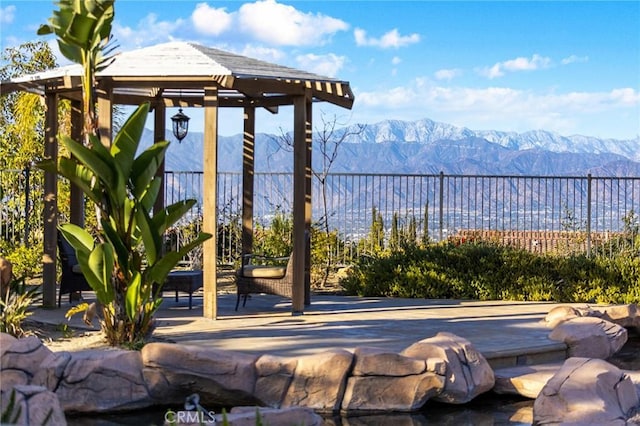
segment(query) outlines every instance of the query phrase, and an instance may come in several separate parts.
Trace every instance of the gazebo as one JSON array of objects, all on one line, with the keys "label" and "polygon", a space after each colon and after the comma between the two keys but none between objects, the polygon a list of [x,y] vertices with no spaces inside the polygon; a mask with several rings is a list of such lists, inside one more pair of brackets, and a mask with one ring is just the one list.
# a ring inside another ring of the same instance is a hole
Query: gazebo
[{"label": "gazebo", "polygon": [[[218,108],[244,108],[243,153],[242,249],[245,254],[251,252],[253,228],[253,188],[255,117],[256,108],[264,108],[275,114],[280,106],[293,105],[293,265],[292,314],[302,313],[309,302],[309,280],[310,246],[305,234],[311,225],[311,183],[312,105],[314,101],[324,101],[350,109],[355,101],[349,83],[303,71],[191,43],[171,42],[118,54],[108,66],[97,73],[97,99],[99,115],[99,132],[103,145],[111,145],[113,104],[135,105],[150,101],[154,115],[154,140],[165,140],[166,107],[204,107],[204,137],[203,160],[204,167],[203,230],[214,235],[203,247],[204,316],[213,319],[217,316],[217,293],[216,270],[217,261],[216,234]],[[57,158],[58,148],[56,136],[58,131],[57,115],[59,98],[70,99],[72,106],[72,136],[79,140],[82,126],[80,65],[72,65],[0,82],[0,94],[19,90],[32,92],[43,96],[46,104],[45,158]],[[45,174],[43,305],[53,308],[56,299],[57,205],[56,175]],[[82,193],[71,191],[71,222],[82,224]]]}]

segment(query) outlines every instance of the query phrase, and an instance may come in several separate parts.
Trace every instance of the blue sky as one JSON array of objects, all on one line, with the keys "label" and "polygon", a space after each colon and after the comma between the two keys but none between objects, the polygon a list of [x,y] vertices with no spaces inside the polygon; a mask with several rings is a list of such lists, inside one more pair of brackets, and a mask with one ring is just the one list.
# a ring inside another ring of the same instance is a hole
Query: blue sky
[{"label": "blue sky", "polygon": [[[474,1],[276,1],[230,2],[117,0],[113,33],[122,51],[173,40],[191,41],[349,81],[357,99],[351,112],[322,105],[315,106],[317,128],[321,112],[343,123],[372,123],[386,119],[414,120],[427,118],[477,130],[490,129],[507,131],[550,130],[565,135],[577,134],[624,139],[640,136],[640,2]],[[0,43],[3,48],[38,39],[35,29],[52,15],[53,1],[0,0]],[[268,132],[291,128],[291,112],[284,108],[277,117],[267,113],[258,115],[257,131]],[[221,112],[221,134],[240,132],[240,111]],[[193,130],[201,126],[201,111],[189,110]]]}]

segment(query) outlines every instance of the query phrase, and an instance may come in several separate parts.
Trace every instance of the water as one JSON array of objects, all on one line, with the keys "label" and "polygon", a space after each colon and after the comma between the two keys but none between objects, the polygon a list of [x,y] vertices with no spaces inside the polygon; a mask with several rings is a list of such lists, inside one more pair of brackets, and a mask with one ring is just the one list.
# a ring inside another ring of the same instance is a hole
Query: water
[{"label": "water", "polygon": [[[457,405],[445,404],[429,401],[421,411],[416,413],[392,413],[351,415],[346,417],[338,416],[325,416],[325,425],[338,426],[375,426],[392,425],[396,426],[443,425],[471,426],[510,425],[530,425],[532,421],[533,400],[516,397],[487,393],[464,405]],[[162,426],[167,408],[163,407],[129,413],[76,416],[67,416],[68,426],[117,426],[121,425],[150,426]]]}]

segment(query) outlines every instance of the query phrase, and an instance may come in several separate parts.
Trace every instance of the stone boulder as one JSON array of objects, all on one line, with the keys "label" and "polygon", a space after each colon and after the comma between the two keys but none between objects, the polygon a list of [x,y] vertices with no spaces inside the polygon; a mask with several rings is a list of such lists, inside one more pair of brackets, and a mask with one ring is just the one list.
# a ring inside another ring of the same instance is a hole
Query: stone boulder
[{"label": "stone boulder", "polygon": [[553,424],[561,424],[626,425],[627,421],[635,416],[640,404],[635,388],[629,377],[616,367],[600,359],[576,358],[567,359],[562,367],[545,385],[534,403],[534,425]]},{"label": "stone boulder", "polygon": [[539,394],[542,389],[550,379],[554,375],[558,372],[562,365],[561,363],[549,363],[541,364],[503,368],[494,370],[495,378],[495,384],[493,391],[499,394],[507,394],[520,395],[529,398],[535,399]]},{"label": "stone boulder", "polygon": [[41,384],[54,389],[65,412],[106,412],[138,409],[152,406],[154,402],[149,393],[142,374],[142,364],[140,352],[123,350],[88,350],[72,353],[60,352],[48,358],[42,365],[42,372],[36,378]]},{"label": "stone boulder", "polygon": [[637,304],[627,304],[625,305],[619,305],[600,307],[594,307],[593,309],[602,313],[602,318],[608,321],[626,328],[632,328],[640,332],[640,313]]},{"label": "stone boulder", "polygon": [[256,362],[255,366],[256,370],[256,380],[254,394],[261,402],[262,405],[273,408],[279,408],[287,392],[293,378],[297,363],[297,359],[276,356],[272,355],[262,355]]},{"label": "stone boulder", "polygon": [[[52,354],[51,350],[42,344],[41,340],[35,336],[29,336],[29,337],[18,339],[6,337],[2,337],[2,354],[0,357],[0,370],[2,378],[0,381],[0,390],[4,391],[10,389],[15,385],[26,385],[30,384],[34,376],[38,373],[41,364],[46,358]],[[6,348],[4,346],[5,342],[9,343]]]},{"label": "stone boulder", "polygon": [[549,335],[550,339],[563,342],[567,345],[569,357],[580,357],[606,359],[620,350],[627,340],[627,331],[625,328],[600,318],[594,317],[580,317],[567,320],[558,325]]},{"label": "stone boulder", "polygon": [[428,360],[434,358],[445,360],[446,369],[444,390],[433,399],[443,402],[455,404],[462,404],[468,402],[477,396],[492,389],[495,382],[494,373],[484,356],[467,340],[448,332],[440,332],[435,336],[416,343],[405,349],[401,354],[407,357]]},{"label": "stone boulder", "polygon": [[151,396],[161,404],[182,404],[187,396],[195,392],[199,394],[203,405],[229,406],[246,405],[259,405],[260,401],[253,395],[256,384],[255,364],[258,356],[195,346],[164,343],[148,343],[141,351],[144,379],[148,386]]},{"label": "stone boulder", "polygon": [[9,349],[12,344],[18,340],[17,338],[7,333],[0,333],[0,357]]},{"label": "stone boulder", "polygon": [[7,292],[9,291],[10,284],[13,277],[13,267],[11,263],[6,259],[0,256],[0,297],[4,300]]},{"label": "stone boulder", "polygon": [[354,352],[355,362],[351,377],[349,377],[342,405],[342,410],[347,411],[361,410],[372,411],[396,411],[405,412],[419,410],[427,400],[441,392],[444,386],[446,367],[444,360],[427,360],[408,357],[382,349],[359,347]]},{"label": "stone boulder", "polygon": [[572,306],[561,306],[556,306],[550,310],[542,321],[547,328],[554,329],[558,325],[570,319],[577,318],[582,316],[579,310],[573,307]]},{"label": "stone boulder", "polygon": [[[67,424],[65,416],[60,403],[56,394],[40,386],[24,385],[17,385],[11,389],[1,393],[0,402],[0,412],[3,413],[7,412],[8,418],[4,424],[27,425],[50,425],[63,426]],[[12,402],[13,398],[13,408],[9,413],[8,408]]]},{"label": "stone boulder", "polygon": [[286,407],[294,407],[299,406],[311,408],[318,412],[334,412],[340,409],[344,394],[348,375],[351,370],[353,358],[353,354],[345,350],[337,349],[316,354],[300,357],[292,380],[281,406]]}]

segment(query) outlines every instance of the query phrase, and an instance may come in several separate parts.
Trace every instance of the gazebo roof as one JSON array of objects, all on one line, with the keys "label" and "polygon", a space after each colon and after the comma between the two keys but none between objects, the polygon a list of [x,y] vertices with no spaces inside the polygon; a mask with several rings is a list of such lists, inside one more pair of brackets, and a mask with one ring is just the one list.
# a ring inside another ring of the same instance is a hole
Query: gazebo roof
[{"label": "gazebo roof", "polygon": [[[325,101],[350,109],[355,99],[348,82],[335,79],[187,42],[171,42],[117,54],[106,67],[97,73],[98,86],[105,85],[113,88],[114,103],[137,104],[148,100],[161,98],[167,106],[202,106],[204,87],[218,86],[220,106],[227,107],[257,106],[272,109],[280,105],[292,105],[291,96],[304,94],[309,89],[314,99]],[[75,98],[80,97],[80,78],[82,71],[81,65],[70,65],[0,82],[0,92],[4,94],[17,90],[24,90],[38,93],[57,92],[66,97]]]}]

